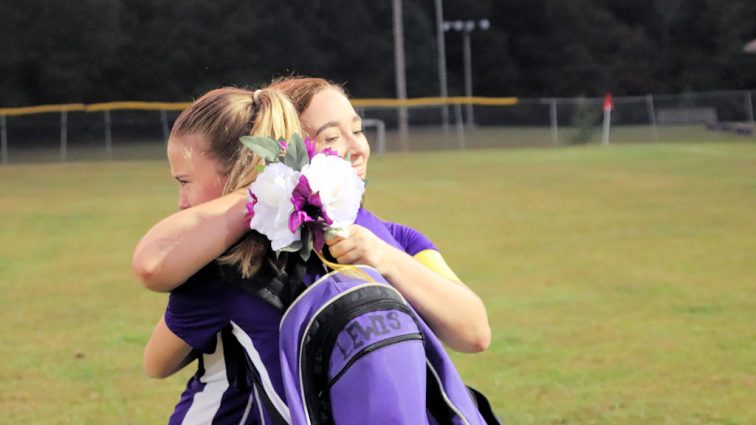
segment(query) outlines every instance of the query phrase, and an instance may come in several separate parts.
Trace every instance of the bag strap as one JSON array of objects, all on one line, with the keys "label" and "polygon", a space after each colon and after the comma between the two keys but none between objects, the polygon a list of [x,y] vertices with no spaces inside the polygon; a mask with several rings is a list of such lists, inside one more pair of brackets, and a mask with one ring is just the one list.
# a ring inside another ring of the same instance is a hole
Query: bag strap
[{"label": "bag strap", "polygon": [[282,267],[276,268],[267,263],[253,276],[249,278],[243,278],[235,266],[219,264],[218,267],[224,280],[238,287],[244,291],[260,298],[280,311],[284,311],[306,287],[303,281],[306,271],[306,263],[296,254],[282,253],[280,257]]},{"label": "bag strap", "polygon": [[498,417],[495,414],[487,397],[473,387],[467,386],[467,388],[471,395],[477,407],[479,412],[488,425],[502,425],[502,423]]}]

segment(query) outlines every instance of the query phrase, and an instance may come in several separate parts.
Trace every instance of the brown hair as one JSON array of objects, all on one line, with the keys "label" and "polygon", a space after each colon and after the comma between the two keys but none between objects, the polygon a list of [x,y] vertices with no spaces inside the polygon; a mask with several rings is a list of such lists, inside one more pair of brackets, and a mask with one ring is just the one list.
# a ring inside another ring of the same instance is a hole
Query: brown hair
[{"label": "brown hair", "polygon": [[[240,137],[247,135],[270,137],[276,139],[283,138],[289,141],[294,133],[301,133],[297,111],[283,92],[270,88],[254,91],[239,88],[226,87],[210,91],[198,99],[177,118],[171,132],[171,138],[189,134],[200,134],[205,136],[209,153],[221,166],[219,172],[228,177],[224,190],[224,195],[246,187],[253,182],[258,173],[257,166],[263,163],[261,159],[239,141]],[[268,239],[256,232],[250,232],[225,255],[218,260],[222,263],[237,266],[243,277],[248,278],[255,274],[260,268],[269,245]]]},{"label": "brown hair", "polygon": [[295,76],[291,77],[286,77],[272,81],[266,88],[278,90],[287,95],[300,115],[308,108],[314,96],[325,89],[333,89],[338,91],[346,97],[349,97],[342,86],[322,78],[310,77]]}]

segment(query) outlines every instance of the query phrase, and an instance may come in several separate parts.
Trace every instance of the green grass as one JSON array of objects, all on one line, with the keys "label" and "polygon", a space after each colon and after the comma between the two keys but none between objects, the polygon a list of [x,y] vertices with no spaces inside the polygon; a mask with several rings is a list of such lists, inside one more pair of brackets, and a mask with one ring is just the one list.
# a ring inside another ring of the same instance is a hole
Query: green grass
[{"label": "green grass", "polygon": [[[453,355],[466,381],[490,395],[496,409],[509,424],[629,424],[633,423],[756,424],[756,189],[756,142],[592,146],[548,149],[451,151],[373,156],[366,204],[379,215],[420,228],[440,246],[448,261],[487,304],[494,333],[493,345],[485,354]],[[160,382],[146,378],[141,371],[141,350],[164,307],[165,296],[144,291],[130,275],[129,262],[135,242],[150,225],[175,209],[175,188],[164,161],[0,166],[0,359],[0,408],[4,423],[45,424],[164,424],[190,371]]]},{"label": "green grass", "polygon": [[[484,149],[518,147],[533,147],[538,148],[564,146],[574,144],[573,139],[579,129],[561,124],[556,134],[547,126],[498,126],[458,127],[451,125],[446,136],[440,126],[411,126],[409,130],[409,151],[421,151],[467,148]],[[27,164],[32,163],[100,161],[110,158],[116,160],[159,160],[165,157],[165,142],[155,137],[136,137],[124,131],[114,133],[110,154],[106,149],[104,140],[90,135],[85,141],[74,137],[68,142],[65,159],[61,157],[60,141],[57,134],[50,134],[48,139],[31,143],[11,137],[9,143],[7,161],[12,164]],[[655,132],[649,125],[614,125],[611,129],[610,144],[643,143],[663,141],[676,143],[705,142],[736,142],[753,141],[755,137],[728,132],[708,130],[702,125],[659,125]],[[385,134],[385,150],[391,152],[402,151],[398,132],[394,129],[388,129]],[[601,142],[602,132],[600,126],[595,126],[586,142],[596,144]],[[373,142],[372,151],[378,151],[376,127],[366,127],[367,138]]]}]

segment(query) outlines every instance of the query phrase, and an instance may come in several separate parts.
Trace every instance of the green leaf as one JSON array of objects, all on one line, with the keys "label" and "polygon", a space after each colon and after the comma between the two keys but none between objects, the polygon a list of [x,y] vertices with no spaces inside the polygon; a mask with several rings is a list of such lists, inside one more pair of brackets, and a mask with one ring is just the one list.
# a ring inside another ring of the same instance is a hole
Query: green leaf
[{"label": "green leaf", "polygon": [[246,147],[250,149],[256,154],[264,159],[268,163],[277,161],[280,148],[279,143],[269,137],[255,136],[244,136],[239,139]]},{"label": "green leaf", "polygon": [[301,250],[302,246],[302,241],[297,240],[293,242],[289,245],[276,251],[276,255],[278,258],[278,255],[282,252],[298,252]]},{"label": "green leaf", "polygon": [[312,236],[308,227],[303,225],[301,229],[302,241],[302,246],[299,252],[300,257],[306,262],[309,258],[313,249],[313,245]]},{"label": "green leaf", "polygon": [[261,164],[260,164],[255,167],[255,170],[260,173],[263,172],[266,166]]},{"label": "green leaf", "polygon": [[[307,247],[306,245],[303,245],[299,252],[299,254],[303,261],[307,262],[310,256],[312,251],[312,247],[308,248]],[[310,245],[312,245],[311,243],[310,241]]]},{"label": "green leaf", "polygon": [[297,171],[301,171],[302,169],[309,161],[306,148],[300,135],[295,133],[292,138],[288,143],[288,146],[286,154],[283,160],[284,164]]},{"label": "green leaf", "polygon": [[345,157],[344,158],[346,161],[351,162],[351,153],[347,153]]}]

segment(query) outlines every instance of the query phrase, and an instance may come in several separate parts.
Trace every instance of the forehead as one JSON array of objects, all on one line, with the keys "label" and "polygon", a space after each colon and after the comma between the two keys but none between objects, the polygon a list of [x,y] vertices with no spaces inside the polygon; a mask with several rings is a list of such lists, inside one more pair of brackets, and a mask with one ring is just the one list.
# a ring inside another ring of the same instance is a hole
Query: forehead
[{"label": "forehead", "polygon": [[167,154],[173,173],[187,169],[193,169],[195,166],[200,165],[207,161],[213,161],[208,153],[208,144],[205,137],[200,134],[187,134],[189,135],[172,136],[167,144]]},{"label": "forehead", "polygon": [[316,94],[312,99],[308,107],[301,116],[302,123],[306,126],[316,128],[330,121],[337,121],[348,120],[350,123],[357,113],[345,95],[336,89],[331,88],[327,88]]}]

